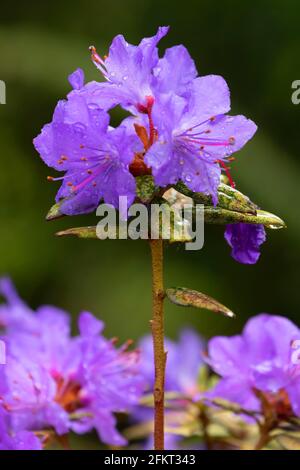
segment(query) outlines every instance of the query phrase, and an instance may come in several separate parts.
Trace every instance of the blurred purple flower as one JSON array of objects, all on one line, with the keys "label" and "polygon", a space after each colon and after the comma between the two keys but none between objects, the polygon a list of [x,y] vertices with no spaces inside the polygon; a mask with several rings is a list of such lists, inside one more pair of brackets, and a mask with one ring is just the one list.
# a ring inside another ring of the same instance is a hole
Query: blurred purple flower
[{"label": "blurred purple flower", "polygon": [[224,236],[227,242],[232,249],[231,256],[237,261],[244,264],[255,264],[258,260],[260,256],[260,245],[266,241],[266,234],[264,226],[260,224],[256,225],[252,224],[247,224],[239,223],[237,224],[233,224],[227,225]]},{"label": "blurred purple flower", "polygon": [[[9,415],[11,429],[16,433],[29,430],[36,431],[53,428],[58,435],[64,434],[71,430],[78,433],[87,432],[95,428],[103,442],[114,445],[121,445],[126,442],[116,429],[115,412],[124,412],[136,405],[144,389],[144,380],[139,371],[139,354],[135,351],[126,351],[126,345],[118,349],[113,343],[102,336],[103,324],[89,313],[83,312],[79,318],[79,335],[71,338],[69,317],[65,312],[50,306],[41,307],[34,313],[20,301],[6,279],[3,285],[9,286],[10,304],[7,308],[13,309],[16,302],[18,308],[23,310],[12,322],[6,321],[5,332],[1,339],[6,343],[7,357],[6,364],[0,367],[0,409],[6,411]],[[29,324],[24,321],[25,317],[31,318]]]},{"label": "blurred purple flower", "polygon": [[214,389],[208,393],[208,397],[225,399],[240,404],[245,410],[260,411],[260,402],[254,390],[263,392],[266,398],[279,414],[291,414],[291,409],[295,415],[300,416],[300,372],[299,361],[292,361],[293,343],[300,340],[300,329],[285,317],[261,314],[248,321],[241,335],[230,337],[215,337],[208,342],[208,362],[215,372],[222,377]]},{"label": "blurred purple flower", "polygon": [[[201,366],[203,363],[203,354],[205,346],[204,342],[196,332],[191,329],[187,328],[181,331],[178,343],[166,338],[165,346],[168,353],[168,357],[166,369],[166,374],[165,387],[166,391],[175,391],[183,393],[191,398],[195,398],[199,392],[198,385],[198,377]],[[140,341],[141,359],[141,372],[144,376],[145,380],[148,385],[148,388],[152,390],[154,383],[153,345],[151,336],[146,336]]]}]

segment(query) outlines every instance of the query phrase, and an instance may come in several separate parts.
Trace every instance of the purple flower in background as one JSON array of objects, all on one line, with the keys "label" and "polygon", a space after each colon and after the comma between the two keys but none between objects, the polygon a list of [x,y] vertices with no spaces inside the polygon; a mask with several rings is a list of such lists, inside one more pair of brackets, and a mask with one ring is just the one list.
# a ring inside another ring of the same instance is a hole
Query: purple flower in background
[{"label": "purple flower in background", "polygon": [[[127,412],[132,406],[136,406],[144,388],[144,380],[139,371],[139,354],[135,351],[127,351],[126,345],[118,349],[113,343],[102,336],[103,324],[89,313],[83,312],[79,318],[79,335],[71,338],[69,315],[55,307],[44,306],[33,312],[19,299],[8,280],[1,280],[0,284],[8,289],[10,303],[6,309],[20,308],[18,315],[12,322],[6,321],[4,334],[1,339],[5,341],[7,354],[6,364],[0,367],[0,411],[8,413],[10,429],[17,435],[24,431],[42,431],[53,428],[58,435],[64,434],[72,430],[78,433],[84,433],[95,428],[103,442],[113,445],[120,445],[126,442],[116,430],[116,420],[114,414],[118,412]],[[31,321],[24,321],[27,316]]]},{"label": "purple flower in background", "polygon": [[208,342],[208,362],[215,372],[222,377],[214,389],[207,394],[211,398],[222,398],[240,404],[244,409],[249,410],[259,411],[261,406],[255,390],[265,393],[265,397],[279,415],[289,415],[293,413],[300,417],[300,371],[299,360],[295,361],[293,355],[295,351],[293,345],[300,340],[300,330],[290,321],[285,317],[261,314],[248,321],[241,335],[230,337],[215,337]]},{"label": "purple flower in background", "polygon": [[5,411],[0,407],[0,450],[41,450],[42,446],[40,441],[36,435],[32,432],[26,431],[22,431],[16,432],[11,429],[10,421],[10,417],[9,413]]},{"label": "purple flower in background", "polygon": [[253,224],[247,224],[239,223],[237,224],[233,224],[227,225],[224,236],[227,242],[232,249],[231,256],[237,261],[244,264],[255,264],[258,260],[260,256],[260,245],[266,241],[266,234],[264,226],[260,224],[257,225]]},{"label": "purple flower in background", "polygon": [[6,331],[9,330],[16,329],[20,330],[33,328],[35,324],[35,319],[32,311],[23,301],[19,296],[11,280],[7,277],[2,277],[0,280],[0,295],[6,300],[6,304],[0,304],[0,335],[2,330]]},{"label": "purple flower in background", "polygon": [[165,186],[176,183],[180,178],[193,191],[203,192],[212,196],[214,203],[217,203],[217,189],[220,182],[221,166],[232,153],[238,150],[252,137],[256,130],[256,124],[242,116],[227,116],[226,114],[230,109],[230,95],[228,87],[224,79],[219,76],[211,75],[194,79],[189,88],[188,96],[184,98],[174,95],[168,96],[153,104],[153,114],[152,119],[158,135],[156,141],[146,153],[145,162],[152,170],[157,185]]},{"label": "purple flower in background", "polygon": [[[166,378],[165,389],[168,391],[178,391],[194,399],[199,394],[198,379],[200,368],[203,363],[204,342],[196,332],[188,328],[181,331],[179,339],[177,343],[169,339],[165,341],[168,358],[166,369]],[[151,336],[147,336],[140,341],[141,357],[141,371],[149,388],[152,389],[154,384],[153,346]]]},{"label": "purple flower in background", "polygon": [[112,342],[100,336],[104,325],[89,313],[85,312],[80,315],[79,324],[80,336],[74,340],[80,352],[80,363],[76,375],[76,380],[81,388],[79,393],[80,403],[76,412],[82,414],[83,418],[77,420],[71,428],[76,432],[87,432],[95,427],[102,441],[114,445],[124,445],[127,441],[116,431],[116,421],[114,413],[127,411],[137,404],[143,392],[145,384],[140,372],[139,357],[137,351],[126,351],[126,346],[117,349]]},{"label": "purple flower in background", "polygon": [[129,135],[126,129],[120,125],[117,129],[109,128],[109,117],[107,113],[100,109],[98,105],[87,100],[87,95],[81,95],[76,88],[81,87],[83,78],[78,70],[69,78],[75,88],[75,93],[70,93],[68,101],[59,101],[54,113],[52,123],[45,125],[40,135],[34,139],[34,145],[47,165],[65,173],[64,177],[54,178],[50,177],[51,180],[62,180],[63,183],[56,197],[57,203],[61,198],[66,198],[61,205],[61,212],[70,215],[85,213],[92,211],[97,207],[101,199],[115,207],[119,206],[119,196],[126,196],[128,205],[131,205],[135,197],[135,181],[128,168],[133,158],[135,147],[138,143],[137,137],[133,133]]}]

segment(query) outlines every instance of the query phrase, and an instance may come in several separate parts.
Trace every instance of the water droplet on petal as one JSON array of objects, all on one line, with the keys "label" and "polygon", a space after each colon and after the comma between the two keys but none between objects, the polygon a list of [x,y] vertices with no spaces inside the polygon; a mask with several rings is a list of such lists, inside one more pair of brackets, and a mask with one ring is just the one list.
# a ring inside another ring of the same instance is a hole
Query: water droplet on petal
[{"label": "water droplet on petal", "polygon": [[89,103],[88,106],[89,109],[92,110],[96,110],[100,109],[98,105],[99,104],[93,103]]},{"label": "water droplet on petal", "polygon": [[74,124],[73,127],[75,131],[75,133],[82,137],[86,136],[85,135],[86,127],[83,123],[78,122]]}]

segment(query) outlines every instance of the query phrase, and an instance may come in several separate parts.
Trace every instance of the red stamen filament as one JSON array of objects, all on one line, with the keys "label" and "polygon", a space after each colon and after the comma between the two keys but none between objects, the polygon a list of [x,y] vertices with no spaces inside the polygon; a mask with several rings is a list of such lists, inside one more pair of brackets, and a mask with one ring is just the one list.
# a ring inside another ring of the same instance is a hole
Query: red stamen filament
[{"label": "red stamen filament", "polygon": [[230,171],[226,164],[221,160],[217,160],[217,161],[224,170],[229,181],[231,187],[234,188],[236,186],[234,181],[230,173]]}]

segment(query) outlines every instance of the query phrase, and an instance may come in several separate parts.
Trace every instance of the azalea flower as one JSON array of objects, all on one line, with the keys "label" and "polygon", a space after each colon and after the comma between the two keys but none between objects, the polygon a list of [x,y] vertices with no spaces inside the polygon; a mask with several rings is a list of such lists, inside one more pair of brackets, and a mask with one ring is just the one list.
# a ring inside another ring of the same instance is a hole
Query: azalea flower
[{"label": "azalea flower", "polygon": [[[57,203],[63,198],[60,211],[65,214],[70,215],[86,213],[96,209],[101,199],[117,208],[119,204],[119,196],[126,196],[129,207],[135,198],[135,180],[129,169],[138,140],[134,133],[128,134],[126,128],[121,126],[115,129],[109,127],[109,117],[107,113],[100,109],[98,105],[90,101],[87,94],[82,95],[75,93],[69,95],[68,100],[59,101],[55,110],[52,122],[44,126],[41,133],[34,140],[34,145],[47,165],[58,171],[62,171],[66,174],[61,177],[48,177],[52,181],[63,181],[62,185],[56,196]],[[82,74],[78,71],[69,78],[76,91],[81,85]]]},{"label": "azalea flower", "polygon": [[261,411],[261,403],[257,395],[256,391],[262,392],[269,403],[280,416],[289,416],[293,414],[300,416],[300,372],[299,361],[293,360],[295,350],[293,346],[300,338],[300,330],[287,318],[265,314],[261,314],[248,321],[241,335],[229,337],[213,337],[208,344],[208,363],[221,378],[215,388],[207,394],[211,398],[220,398],[240,404],[245,409],[251,411]]},{"label": "azalea flower", "polygon": [[153,125],[156,131],[155,141],[146,152],[145,159],[146,164],[151,168],[156,183],[161,186],[166,186],[181,180],[194,192],[202,192],[212,196],[214,204],[218,202],[217,190],[220,183],[221,168],[232,154],[241,148],[252,137],[256,130],[256,124],[242,116],[230,116],[226,114],[230,108],[230,96],[228,87],[224,79],[219,76],[212,75],[194,79],[190,87],[188,97],[184,98],[172,95],[153,106]]},{"label": "azalea flower", "polygon": [[[88,312],[83,312],[79,317],[79,333],[76,337],[70,335],[70,318],[68,314],[52,306],[44,306],[33,312],[10,290],[11,297],[7,309],[24,308],[18,313],[19,329],[16,318],[6,323],[4,334],[1,338],[6,344],[6,364],[0,367],[0,410],[9,414],[9,424],[13,434],[25,431],[43,431],[51,429],[58,435],[66,434],[71,430],[80,434],[96,429],[102,441],[112,445],[122,445],[127,442],[116,429],[115,412],[126,412],[137,404],[144,389],[144,381],[139,370],[139,354],[135,351],[127,351],[127,344],[117,349],[113,341],[107,340],[102,334],[104,324]],[[23,321],[29,316],[30,322]]]}]

